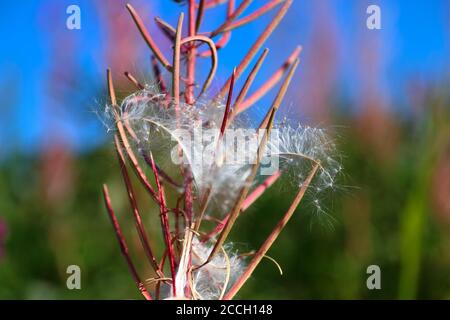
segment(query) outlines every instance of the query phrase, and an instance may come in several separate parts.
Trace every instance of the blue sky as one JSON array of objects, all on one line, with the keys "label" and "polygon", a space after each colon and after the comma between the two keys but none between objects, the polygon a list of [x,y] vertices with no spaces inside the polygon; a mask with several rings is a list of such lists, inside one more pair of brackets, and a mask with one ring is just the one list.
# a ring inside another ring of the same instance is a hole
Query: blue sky
[{"label": "blue sky", "polygon": [[[106,101],[104,71],[109,65],[108,56],[111,45],[107,39],[112,35],[105,24],[104,7],[109,6],[121,7],[130,24],[125,24],[122,36],[135,39],[137,54],[131,57],[124,56],[122,63],[140,76],[149,79],[149,69],[147,63],[148,51],[127,14],[121,2],[112,0],[96,1],[37,0],[24,2],[12,1],[2,1],[0,27],[3,43],[0,53],[0,91],[3,97],[0,109],[0,157],[13,150],[33,152],[59,138],[75,150],[89,149],[104,142],[104,130],[93,111],[100,108]],[[293,86],[299,87],[300,97],[307,97],[308,76],[314,73],[312,61],[317,53],[311,51],[317,29],[323,24],[329,25],[327,31],[334,36],[335,45],[328,55],[336,59],[335,81],[339,95],[357,103],[361,90],[360,73],[372,72],[377,90],[390,101],[399,101],[403,99],[404,86],[413,76],[429,81],[440,81],[449,73],[448,63],[450,31],[450,4],[444,0],[383,0],[375,1],[325,0],[294,0],[294,4],[283,22],[266,44],[271,50],[266,65],[262,70],[256,85],[271,73],[289,54],[296,44],[302,44],[304,49],[301,68]],[[220,66],[215,86],[220,86],[257,36],[259,30],[269,22],[268,17],[245,27],[233,34],[231,45],[220,52]],[[143,7],[143,14],[152,33],[161,39],[150,17],[157,14],[173,24],[181,7],[166,0],[129,0],[136,8]],[[378,4],[382,11],[382,30],[369,31],[365,26],[367,4]],[[71,3],[81,7],[82,30],[67,30],[65,23],[67,16],[65,10]],[[379,61],[374,69],[360,61],[359,52],[366,41],[369,45],[375,43]],[[208,12],[204,30],[212,29],[223,17],[223,11]],[[58,84],[54,79],[60,72],[71,85]],[[250,12],[267,1],[255,0],[246,12]],[[311,108],[307,99],[300,99],[300,108]],[[289,94],[293,100],[297,93],[294,88]],[[117,70],[118,77],[125,70]]]}]

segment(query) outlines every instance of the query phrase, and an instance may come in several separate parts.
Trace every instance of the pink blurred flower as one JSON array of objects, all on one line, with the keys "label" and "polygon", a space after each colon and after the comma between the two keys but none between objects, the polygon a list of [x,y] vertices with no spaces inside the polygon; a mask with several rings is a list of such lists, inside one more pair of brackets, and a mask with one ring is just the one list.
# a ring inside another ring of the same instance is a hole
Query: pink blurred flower
[{"label": "pink blurred flower", "polygon": [[444,155],[439,161],[435,169],[433,178],[432,193],[432,199],[436,214],[440,220],[450,225],[450,155]]}]

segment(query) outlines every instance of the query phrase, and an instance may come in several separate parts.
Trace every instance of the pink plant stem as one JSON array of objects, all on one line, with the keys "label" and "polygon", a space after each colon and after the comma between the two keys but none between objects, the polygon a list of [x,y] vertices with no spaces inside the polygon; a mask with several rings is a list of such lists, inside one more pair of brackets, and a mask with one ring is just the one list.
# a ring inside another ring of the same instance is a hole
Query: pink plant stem
[{"label": "pink plant stem", "polygon": [[[220,38],[218,41],[214,42],[216,49],[218,50],[226,46],[226,45],[229,41],[231,37],[231,32],[225,32]],[[210,57],[212,53],[211,52],[210,50],[207,50],[200,53],[199,56],[203,58]]]},{"label": "pink plant stem", "polygon": [[[205,4],[206,0],[199,0],[198,8],[197,12],[197,16],[195,22],[195,32],[189,35],[194,36],[199,31],[200,27],[204,14],[205,8]],[[192,11],[195,12],[196,3],[195,0],[190,0],[189,5],[190,7],[192,2]]]},{"label": "pink plant stem", "polygon": [[175,38],[175,34],[176,32],[174,28],[168,23],[159,17],[155,17],[155,20],[156,24],[162,32],[168,39],[171,42],[173,42]]},{"label": "pink plant stem", "polygon": [[[166,248],[163,253],[161,259],[160,265],[159,265],[161,269],[162,269],[164,265],[167,258],[169,252],[167,248]],[[156,286],[156,291],[155,289],[157,299],[159,299],[160,287],[161,280],[160,282],[159,280]],[[172,245],[175,240],[175,236],[173,239],[172,237]]]},{"label": "pink plant stem", "polygon": [[175,230],[176,238],[179,239],[180,231],[180,205],[182,200],[184,196],[185,195],[181,195],[177,200],[176,202],[176,206],[175,223]]},{"label": "pink plant stem", "polygon": [[144,88],[144,86],[129,72],[124,72],[125,77],[131,81],[139,90],[143,90]]},{"label": "pink plant stem", "polygon": [[217,54],[217,50],[213,41],[209,38],[204,36],[198,35],[194,36],[191,36],[187,37],[182,40],[181,39],[181,44],[185,44],[191,42],[200,41],[206,43],[209,47],[212,54],[211,59],[212,57],[212,65],[210,71],[204,84],[201,91],[200,95],[204,93],[211,83],[214,77],[215,73],[217,69],[218,59]]},{"label": "pink plant stem", "polygon": [[[243,212],[249,208],[262,194],[278,180],[281,175],[281,171],[277,170],[274,174],[270,176],[261,184],[251,192],[243,202],[241,212]],[[229,214],[222,220],[221,220],[214,230],[202,238],[203,243],[204,242],[218,234],[223,228],[229,219]]]},{"label": "pink plant stem", "polygon": [[[270,23],[265,29],[252,46],[244,57],[240,64],[238,65],[236,75],[237,80],[242,74],[252,59],[256,54],[263,44],[278,25],[286,13],[288,9],[292,3],[292,0],[287,0],[280,9],[276,15]],[[223,97],[228,90],[230,83],[231,79],[228,79],[227,81],[220,91],[217,97]]]},{"label": "pink plant stem", "polygon": [[230,31],[249,23],[257,19],[267,12],[271,10],[276,6],[286,0],[272,0],[272,1],[266,4],[251,14],[245,17],[238,20],[232,22],[228,24],[228,26],[223,29],[223,33],[224,32]]},{"label": "pink plant stem", "polygon": [[[164,267],[168,252],[166,248],[163,253],[161,258],[160,265],[159,265],[161,269]],[[159,299],[160,297],[160,289],[161,283],[159,280],[156,285],[155,290],[156,299]]]},{"label": "pink plant stem", "polygon": [[302,199],[307,189],[316,173],[319,166],[318,164],[315,164],[307,178],[303,184],[300,188],[295,198],[291,204],[288,210],[280,221],[270,234],[253,258],[242,275],[238,278],[234,284],[230,289],[224,296],[224,300],[228,300],[232,299],[235,295],[250,277],[253,272],[259,264],[265,255],[286,225],[292,216]]},{"label": "pink plant stem", "polygon": [[168,61],[164,56],[159,48],[156,44],[153,39],[148,32],[143,23],[142,20],[133,7],[129,4],[126,5],[126,6],[132,17],[132,18],[141,34],[145,41],[149,47],[153,52],[160,62],[168,71],[172,71],[172,67],[170,65]]},{"label": "pink plant stem", "polygon": [[269,120],[264,132],[264,135],[258,147],[256,163],[252,165],[250,173],[246,180],[244,185],[239,192],[238,196],[231,210],[230,209],[229,217],[219,236],[212,249],[207,259],[200,267],[210,262],[222,247],[225,242],[237,219],[241,211],[242,204],[246,197],[248,193],[250,186],[253,182],[255,178],[260,165],[260,162],[264,153],[268,138],[270,137],[271,129],[273,125],[274,115],[275,117],[276,108],[273,107],[268,110],[269,116]]},{"label": "pink plant stem", "polygon": [[[124,125],[126,130],[133,139],[133,140],[137,141],[138,139],[135,132],[134,131],[129,124],[129,120],[127,119],[127,115],[129,110],[122,110],[122,113],[124,117],[123,124]],[[142,90],[144,88],[143,87],[133,75],[130,74],[132,73],[126,72],[123,74],[135,85],[138,90]],[[135,99],[138,100],[140,99]]]},{"label": "pink plant stem", "polygon": [[151,61],[153,72],[154,75],[159,87],[160,91],[167,96],[168,96],[168,92],[167,87],[161,73],[161,71],[159,67],[156,59],[155,56],[152,55],[151,57]]},{"label": "pink plant stem", "polygon": [[236,10],[235,10],[231,16],[227,17],[227,20],[219,27],[210,34],[210,38],[213,38],[224,31],[237,17],[239,17],[250,4],[253,0],[243,0]]},{"label": "pink plant stem", "polygon": [[175,109],[178,115],[179,110],[180,98],[180,62],[181,56],[180,58],[181,37],[182,27],[184,15],[182,12],[179,17],[176,32],[173,55],[173,65],[172,88],[172,96],[174,103]]},{"label": "pink plant stem", "polygon": [[[217,141],[216,148],[214,155],[214,157],[219,157],[223,156],[220,153],[221,140],[223,137],[227,124],[227,120],[230,112],[232,96],[234,86],[235,70],[234,68],[231,78],[232,79],[225,109],[220,131],[220,134]],[[195,230],[198,231],[202,222],[205,212],[210,200],[212,188],[211,184],[209,184],[204,193],[201,200],[200,211],[194,226]],[[215,161],[211,166],[210,170],[212,173],[216,169],[216,165],[217,161]]]},{"label": "pink plant stem", "polygon": [[[185,97],[186,103],[192,105],[194,102],[194,93],[195,77],[196,55],[197,50],[194,42],[193,44],[188,45],[187,60],[187,79],[185,93]],[[195,18],[196,12],[195,0],[188,0],[188,35],[191,37],[195,36],[199,25],[200,25],[201,17],[204,8],[203,4],[202,0],[198,10],[197,18],[197,22]]]},{"label": "pink plant stem", "polygon": [[145,287],[141,280],[133,263],[129,254],[128,246],[127,245],[121,229],[116,216],[112,207],[107,186],[104,183],[103,187],[103,191],[104,201],[115,232],[118,241],[123,255],[125,259],[131,274],[139,290],[143,296],[147,300],[153,300],[150,294]]},{"label": "pink plant stem", "polygon": [[244,111],[253,105],[258,101],[265,95],[281,80],[283,75],[288,68],[293,64],[298,57],[302,49],[299,45],[292,53],[279,69],[267,80],[248,98],[244,100],[236,110],[236,115]]},{"label": "pink plant stem", "polygon": [[249,89],[255,78],[267,55],[269,51],[270,50],[266,48],[258,59],[255,65],[249,74],[234,104],[232,112],[230,116],[230,123],[239,112],[240,106],[242,102],[247,94]]},{"label": "pink plant stem", "polygon": [[175,278],[176,274],[175,269],[175,257],[172,243],[172,239],[170,233],[170,229],[168,219],[166,202],[164,194],[164,190],[159,180],[159,176],[156,167],[152,154],[150,152],[150,157],[151,165],[155,178],[156,185],[159,192],[160,206],[160,213],[161,223],[168,253],[170,265],[171,274],[172,278],[172,284],[173,294],[176,295],[176,287]]},{"label": "pink plant stem", "polygon": [[159,175],[163,180],[164,181],[176,188],[180,188],[181,186],[180,184],[176,182],[162,169],[157,165],[156,168]]},{"label": "pink plant stem", "polygon": [[222,4],[226,2],[228,0],[206,0],[205,7],[205,9],[210,9]]},{"label": "pink plant stem", "polygon": [[[275,99],[273,105],[272,103],[272,107],[276,112],[280,106],[283,99],[287,91],[290,81],[292,78],[294,73],[297,68],[299,63],[299,59],[297,58],[292,65],[289,70],[285,79],[285,80],[279,90],[278,94]],[[263,129],[267,127],[267,123],[269,122],[269,115],[266,115],[266,116],[261,123],[258,129]]]},{"label": "pink plant stem", "polygon": [[279,179],[281,175],[281,171],[277,170],[275,173],[270,176],[261,184],[253,190],[250,194],[244,201],[242,205],[242,209],[240,210],[244,211],[248,209],[261,195]]},{"label": "pink plant stem", "polygon": [[[187,53],[187,71],[186,69],[187,79],[185,93],[185,100],[187,104],[191,105],[195,103],[194,93],[197,49],[194,41],[189,45],[188,40],[186,43],[189,49]],[[204,0],[200,0],[200,4],[197,11],[197,19],[195,16],[196,11],[195,0],[189,0],[188,6],[189,14],[188,18],[189,22],[188,30],[188,34],[191,39],[195,39],[200,26],[204,11]],[[184,178],[185,195],[184,200],[184,207],[186,215],[187,224],[189,225],[192,223],[193,209],[193,197],[192,172],[188,167],[183,170]],[[187,290],[190,291],[188,285],[183,291]],[[189,257],[189,264],[190,262],[190,255]]]},{"label": "pink plant stem", "polygon": [[[155,17],[155,21],[157,25],[168,39],[169,41],[173,43],[175,41],[175,37],[176,31],[171,25],[159,17]],[[188,52],[188,48],[186,46],[182,46],[181,48],[181,52],[182,54],[186,54]]]},{"label": "pink plant stem", "polygon": [[187,221],[188,226],[192,223],[193,209],[193,192],[192,187],[193,189],[192,180],[193,182],[192,172],[189,170],[185,170],[185,183],[184,181],[185,187],[185,204],[184,202],[185,207],[184,207],[186,215]]},{"label": "pink plant stem", "polygon": [[159,268],[148,240],[147,234],[143,225],[141,216],[138,207],[135,195],[130,178],[128,172],[126,168],[125,159],[121,149],[121,146],[117,135],[115,135],[114,140],[120,168],[127,191],[127,193],[132,211],[133,211],[133,216],[138,234],[144,249],[144,251],[148,259],[150,264],[158,275],[163,278],[163,273]]},{"label": "pink plant stem", "polygon": [[[159,175],[164,181],[176,188],[180,188],[182,186],[176,182],[162,169],[157,165],[156,164],[156,168]],[[151,167],[151,161],[148,155],[144,152],[141,152],[142,156],[147,164],[148,165]]]},{"label": "pink plant stem", "polygon": [[140,166],[136,156],[133,151],[127,137],[123,123],[119,116],[117,102],[110,69],[107,69],[107,79],[108,89],[112,105],[116,108],[115,113],[116,120],[116,124],[122,145],[126,153],[132,167],[138,178],[150,195],[155,202],[159,203],[159,200],[153,188],[147,178],[144,172]]},{"label": "pink plant stem", "polygon": [[211,261],[212,259],[225,242],[239,215],[241,211],[242,204],[248,193],[250,185],[254,180],[266,147],[267,141],[269,139],[273,125],[274,117],[283,100],[299,61],[298,58],[289,71],[273,102],[271,107],[267,113],[259,129],[263,129],[264,133],[263,137],[258,147],[257,154],[256,163],[252,165],[250,174],[246,180],[244,187],[242,187],[235,203],[230,211],[230,216],[218,238],[209,256],[203,265]]},{"label": "pink plant stem", "polygon": [[[180,185],[175,182],[166,172],[157,166],[156,167],[159,175],[167,182],[173,186],[179,189]],[[125,76],[140,90],[144,89],[144,86],[143,86],[137,81],[135,77],[128,72],[124,72]],[[124,125],[126,129],[135,141],[135,142],[139,144],[139,142],[136,135],[132,129],[127,122],[128,121],[124,121]],[[150,164],[149,159],[147,155],[145,152],[141,152],[142,155],[145,161],[149,166]]]},{"label": "pink plant stem", "polygon": [[236,69],[234,68],[231,78],[231,82],[227,98],[226,105],[222,122],[220,130],[220,138],[222,138],[227,127],[227,123],[228,121],[231,108],[231,104],[233,93],[235,78]]},{"label": "pink plant stem", "polygon": [[[231,37],[231,31],[227,31],[222,34],[219,40],[215,42],[216,49],[218,50],[226,46],[226,45],[229,41]],[[230,0],[228,1],[227,12],[227,18],[230,18],[234,11],[235,5],[235,0]],[[198,55],[202,57],[207,57],[211,56],[212,52],[209,50],[207,50],[203,52]]]}]

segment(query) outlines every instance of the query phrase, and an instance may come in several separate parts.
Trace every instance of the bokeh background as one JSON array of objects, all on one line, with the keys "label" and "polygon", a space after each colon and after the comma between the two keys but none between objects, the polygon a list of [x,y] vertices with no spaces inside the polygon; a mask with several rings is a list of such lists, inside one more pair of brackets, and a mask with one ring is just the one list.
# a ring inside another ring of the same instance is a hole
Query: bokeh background
[{"label": "bokeh background", "polygon": [[[389,1],[296,0],[282,23],[266,44],[271,50],[254,88],[283,62],[298,43],[303,46],[302,61],[284,103],[282,115],[306,124],[329,128],[337,142],[345,171],[338,190],[324,199],[330,218],[313,215],[307,203],[302,203],[296,215],[269,253],[285,269],[282,277],[270,260],[264,260],[240,294],[239,298],[278,299],[381,299],[450,299],[450,111],[449,78],[450,2],[443,0]],[[105,181],[110,185],[115,207],[123,224],[136,261],[143,257],[133,227],[111,142],[111,137],[99,118],[107,100],[104,69],[111,67],[121,96],[132,90],[122,73],[130,70],[144,83],[152,80],[148,51],[121,0],[50,1],[2,1],[0,15],[2,43],[0,54],[0,299],[133,299],[139,296],[122,257],[102,202],[101,186]],[[250,210],[231,237],[251,250],[257,248],[280,215],[285,211],[294,192],[288,181],[281,181]],[[233,33],[231,43],[220,51],[218,75],[213,87],[219,88],[271,17],[272,13]],[[145,18],[148,29],[169,53],[170,46],[153,22],[153,16],[160,16],[174,25],[180,10],[187,8],[168,0],[129,0]],[[80,265],[82,272],[82,290],[66,289],[66,267],[72,264]],[[379,4],[382,14],[382,30],[368,30],[366,9],[369,4]],[[382,273],[382,290],[368,290],[366,268],[373,264],[379,265]],[[66,8],[73,3],[81,7],[81,30],[68,30]],[[208,11],[203,29],[210,30],[224,17],[224,8]],[[249,116],[257,118],[266,109],[270,99],[262,99]],[[263,0],[256,0],[247,12],[263,4]],[[150,227],[150,231],[157,235],[157,227]],[[199,74],[206,72],[200,63]]]}]

